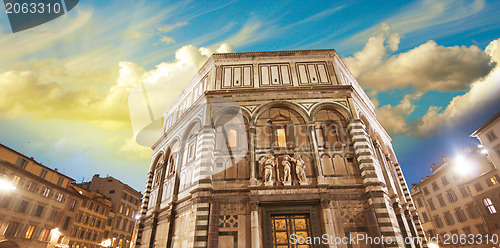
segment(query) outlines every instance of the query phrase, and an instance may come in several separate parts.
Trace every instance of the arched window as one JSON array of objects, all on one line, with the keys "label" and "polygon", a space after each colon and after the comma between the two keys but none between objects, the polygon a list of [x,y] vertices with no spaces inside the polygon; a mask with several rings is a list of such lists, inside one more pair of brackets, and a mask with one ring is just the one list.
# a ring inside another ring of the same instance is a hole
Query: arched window
[{"label": "arched window", "polygon": [[177,155],[177,153],[175,153],[171,155],[169,159],[169,168],[168,175],[170,175],[174,173],[175,169],[175,163]]},{"label": "arched window", "polygon": [[314,121],[317,123],[321,123],[319,132],[315,132],[318,134],[318,144],[327,147],[335,145],[340,145],[343,143],[350,142],[349,134],[347,128],[347,122],[344,116],[335,110],[331,109],[321,109],[314,114]]},{"label": "arched window", "polygon": [[488,210],[490,214],[495,214],[496,212],[496,210],[490,198],[484,198],[483,201],[484,205]]},{"label": "arched window", "polygon": [[340,134],[341,127],[337,124],[333,122],[324,122],[321,127],[323,135],[324,143],[325,146],[338,144],[342,142]]}]

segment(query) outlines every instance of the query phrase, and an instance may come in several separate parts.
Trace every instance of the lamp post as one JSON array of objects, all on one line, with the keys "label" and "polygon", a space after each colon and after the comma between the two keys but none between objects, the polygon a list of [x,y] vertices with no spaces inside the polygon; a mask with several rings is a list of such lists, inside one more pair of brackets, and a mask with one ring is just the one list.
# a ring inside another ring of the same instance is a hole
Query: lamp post
[{"label": "lamp post", "polygon": [[141,217],[141,215],[140,214],[136,214],[134,217],[135,222],[134,223],[134,227],[133,231],[132,238],[130,245],[130,248],[134,248],[135,246],[135,245],[137,238],[137,225]]}]

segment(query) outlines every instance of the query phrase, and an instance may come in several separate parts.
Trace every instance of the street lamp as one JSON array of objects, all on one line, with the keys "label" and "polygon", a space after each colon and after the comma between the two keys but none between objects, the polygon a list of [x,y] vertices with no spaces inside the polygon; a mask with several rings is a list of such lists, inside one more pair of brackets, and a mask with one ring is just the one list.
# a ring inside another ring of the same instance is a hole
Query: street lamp
[{"label": "street lamp", "polygon": [[[455,170],[459,175],[461,175],[464,182],[463,184],[474,205],[478,208],[479,215],[484,224],[485,227],[487,232],[489,233],[489,229],[486,221],[483,215],[479,209],[479,205],[477,204],[475,199],[471,191],[468,186],[468,182],[467,177],[470,176],[474,168],[470,161],[460,155],[457,155],[454,160],[454,164]],[[474,179],[473,177],[472,180]]]},{"label": "street lamp", "polygon": [[6,191],[4,192],[14,191],[16,188],[10,181],[3,178],[0,178],[0,191]]},{"label": "street lamp", "polygon": [[428,243],[428,248],[439,248],[439,245],[435,243]]},{"label": "street lamp", "polygon": [[472,167],[470,161],[469,161],[462,156],[460,155],[459,155],[455,157],[454,162],[454,168],[456,172],[462,176],[465,176],[469,175],[472,170]]},{"label": "street lamp", "polygon": [[110,239],[108,239],[103,241],[102,241],[100,245],[103,247],[110,247],[112,242]]}]

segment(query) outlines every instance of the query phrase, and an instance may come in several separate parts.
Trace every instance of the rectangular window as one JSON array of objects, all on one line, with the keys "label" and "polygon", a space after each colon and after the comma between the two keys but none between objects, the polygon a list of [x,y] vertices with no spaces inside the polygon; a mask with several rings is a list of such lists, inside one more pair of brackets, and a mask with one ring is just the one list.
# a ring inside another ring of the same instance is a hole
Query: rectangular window
[{"label": "rectangular window", "polygon": [[488,179],[486,181],[488,185],[489,187],[490,185],[490,187],[498,184],[499,183],[499,179],[498,175],[494,175],[496,176],[491,177]]},{"label": "rectangular window", "polygon": [[30,225],[27,230],[25,234],[24,238],[28,239],[32,239],[31,238],[36,227],[34,225]]},{"label": "rectangular window", "polygon": [[446,224],[450,226],[455,224],[455,222],[450,212],[446,212],[444,215],[446,223]]},{"label": "rectangular window", "polygon": [[56,210],[52,210],[51,214],[49,218],[50,221],[54,221],[58,213],[58,211]]},{"label": "rectangular window", "polygon": [[45,208],[44,207],[39,205],[39,207],[38,205],[35,211],[34,216],[38,217],[42,217],[42,215],[44,211]]},{"label": "rectangular window", "polygon": [[451,191],[447,192],[447,197],[449,202],[451,203],[457,201],[457,197],[454,191]]},{"label": "rectangular window", "polygon": [[478,224],[480,225],[476,225],[477,230],[478,228],[479,233],[484,235],[488,233],[487,232],[485,226],[482,224]]},{"label": "rectangular window", "polygon": [[429,195],[429,192],[427,188],[425,187],[423,187],[423,191],[425,195]]},{"label": "rectangular window", "polygon": [[429,220],[428,216],[426,212],[423,212],[422,215],[424,222],[424,223],[429,221]]},{"label": "rectangular window", "polygon": [[62,202],[64,198],[64,194],[63,194],[59,192],[58,193],[56,199],[57,201]]},{"label": "rectangular window", "polygon": [[418,207],[423,207],[423,203],[421,198],[418,198],[417,201]]},{"label": "rectangular window", "polygon": [[474,186],[477,192],[481,191],[482,189],[483,191],[483,188],[480,182],[479,182],[474,185]]},{"label": "rectangular window", "polygon": [[44,228],[40,236],[40,241],[44,241],[42,242],[48,241],[48,238],[50,233],[50,229],[48,229]]},{"label": "rectangular window", "polygon": [[442,228],[444,226],[442,221],[440,217],[438,216],[434,216],[434,218],[433,218],[435,222],[437,228]]},{"label": "rectangular window", "polygon": [[433,190],[435,191],[439,190],[439,188],[436,182],[433,182],[432,185]]},{"label": "rectangular window", "polygon": [[45,178],[47,174],[48,173],[46,169],[42,169],[40,173],[40,177],[44,179],[45,179]]},{"label": "rectangular window", "polygon": [[465,187],[467,186],[461,185],[460,184],[459,188],[463,197],[465,197],[469,195],[468,193],[468,189]]},{"label": "rectangular window", "polygon": [[468,204],[467,207],[467,211],[470,218],[473,219],[479,218],[480,216],[479,212],[477,208],[474,204]]},{"label": "rectangular window", "polygon": [[72,198],[69,206],[69,210],[71,211],[74,211],[75,210],[77,201],[73,199]]},{"label": "rectangular window", "polygon": [[428,202],[428,204],[431,210],[435,210],[435,207],[433,202],[432,199],[429,199]]},{"label": "rectangular window", "polygon": [[28,164],[28,161],[24,159],[19,157],[16,162],[16,166],[21,167],[19,168],[25,169],[27,164]]},{"label": "rectangular window", "polygon": [[237,131],[234,129],[230,129],[228,132],[228,146],[232,148],[236,148],[238,146],[237,135]]},{"label": "rectangular window", "polygon": [[492,130],[486,134],[486,136],[489,142],[491,142],[497,139],[497,137],[493,130]]},{"label": "rectangular window", "polygon": [[42,196],[47,197],[49,197],[51,189],[47,188],[44,188],[43,193],[42,191]]},{"label": "rectangular window", "polygon": [[67,216],[66,217],[64,221],[63,228],[63,230],[67,230],[69,226],[71,219],[71,217]]},{"label": "rectangular window", "polygon": [[11,222],[8,226],[4,234],[6,236],[11,236],[11,237],[15,236],[19,228],[20,224],[17,222]]},{"label": "rectangular window", "polygon": [[482,200],[484,205],[487,209],[490,214],[496,214],[496,210],[490,198],[486,198]]},{"label": "rectangular window", "polygon": [[286,147],[287,142],[286,137],[286,132],[284,128],[278,128],[277,130],[276,128],[277,134],[278,147]]},{"label": "rectangular window", "polygon": [[441,207],[444,207],[446,205],[444,200],[442,196],[443,195],[437,195],[438,202],[439,202]]},{"label": "rectangular window", "polygon": [[62,185],[64,181],[64,178],[63,177],[59,177],[58,182],[57,180],[57,185],[59,186],[63,186]]},{"label": "rectangular window", "polygon": [[35,192],[37,187],[37,183],[33,182],[34,181],[29,181],[26,185],[26,189],[29,191]]},{"label": "rectangular window", "polygon": [[23,200],[20,204],[17,211],[21,213],[25,213],[28,207],[29,203],[29,202]]},{"label": "rectangular window", "polygon": [[442,184],[445,186],[449,184],[448,180],[447,180],[446,176],[443,175],[442,178]]},{"label": "rectangular window", "polygon": [[462,222],[466,221],[466,217],[464,211],[461,209],[459,208],[455,210],[455,215],[458,221],[458,222]]},{"label": "rectangular window", "polygon": [[19,183],[21,178],[19,176],[15,175],[12,181],[12,185],[17,186]]}]

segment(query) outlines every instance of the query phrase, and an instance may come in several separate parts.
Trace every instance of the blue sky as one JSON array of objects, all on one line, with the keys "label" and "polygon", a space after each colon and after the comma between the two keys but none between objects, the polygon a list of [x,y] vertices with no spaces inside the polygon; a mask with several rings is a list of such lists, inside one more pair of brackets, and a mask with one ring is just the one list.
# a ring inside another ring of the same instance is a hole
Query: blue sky
[{"label": "blue sky", "polygon": [[168,96],[173,98],[212,52],[241,52],[310,49],[336,49],[377,106],[377,114],[393,139],[393,146],[409,183],[415,183],[428,174],[431,163],[439,163],[442,155],[451,156],[470,145],[477,145],[478,141],[468,136],[483,122],[500,110],[500,49],[500,1],[469,1],[449,0],[441,1],[253,1],[246,2],[210,1],[82,1],[72,10],[62,17],[34,28],[13,34],[3,10],[0,16],[0,121],[0,142],[28,155],[53,168],[58,168],[78,181],[89,178],[96,173],[113,175],[139,190],[143,190],[151,151],[134,143],[128,107],[128,94],[140,80],[153,82],[159,78],[176,78],[179,83],[168,85]]}]

